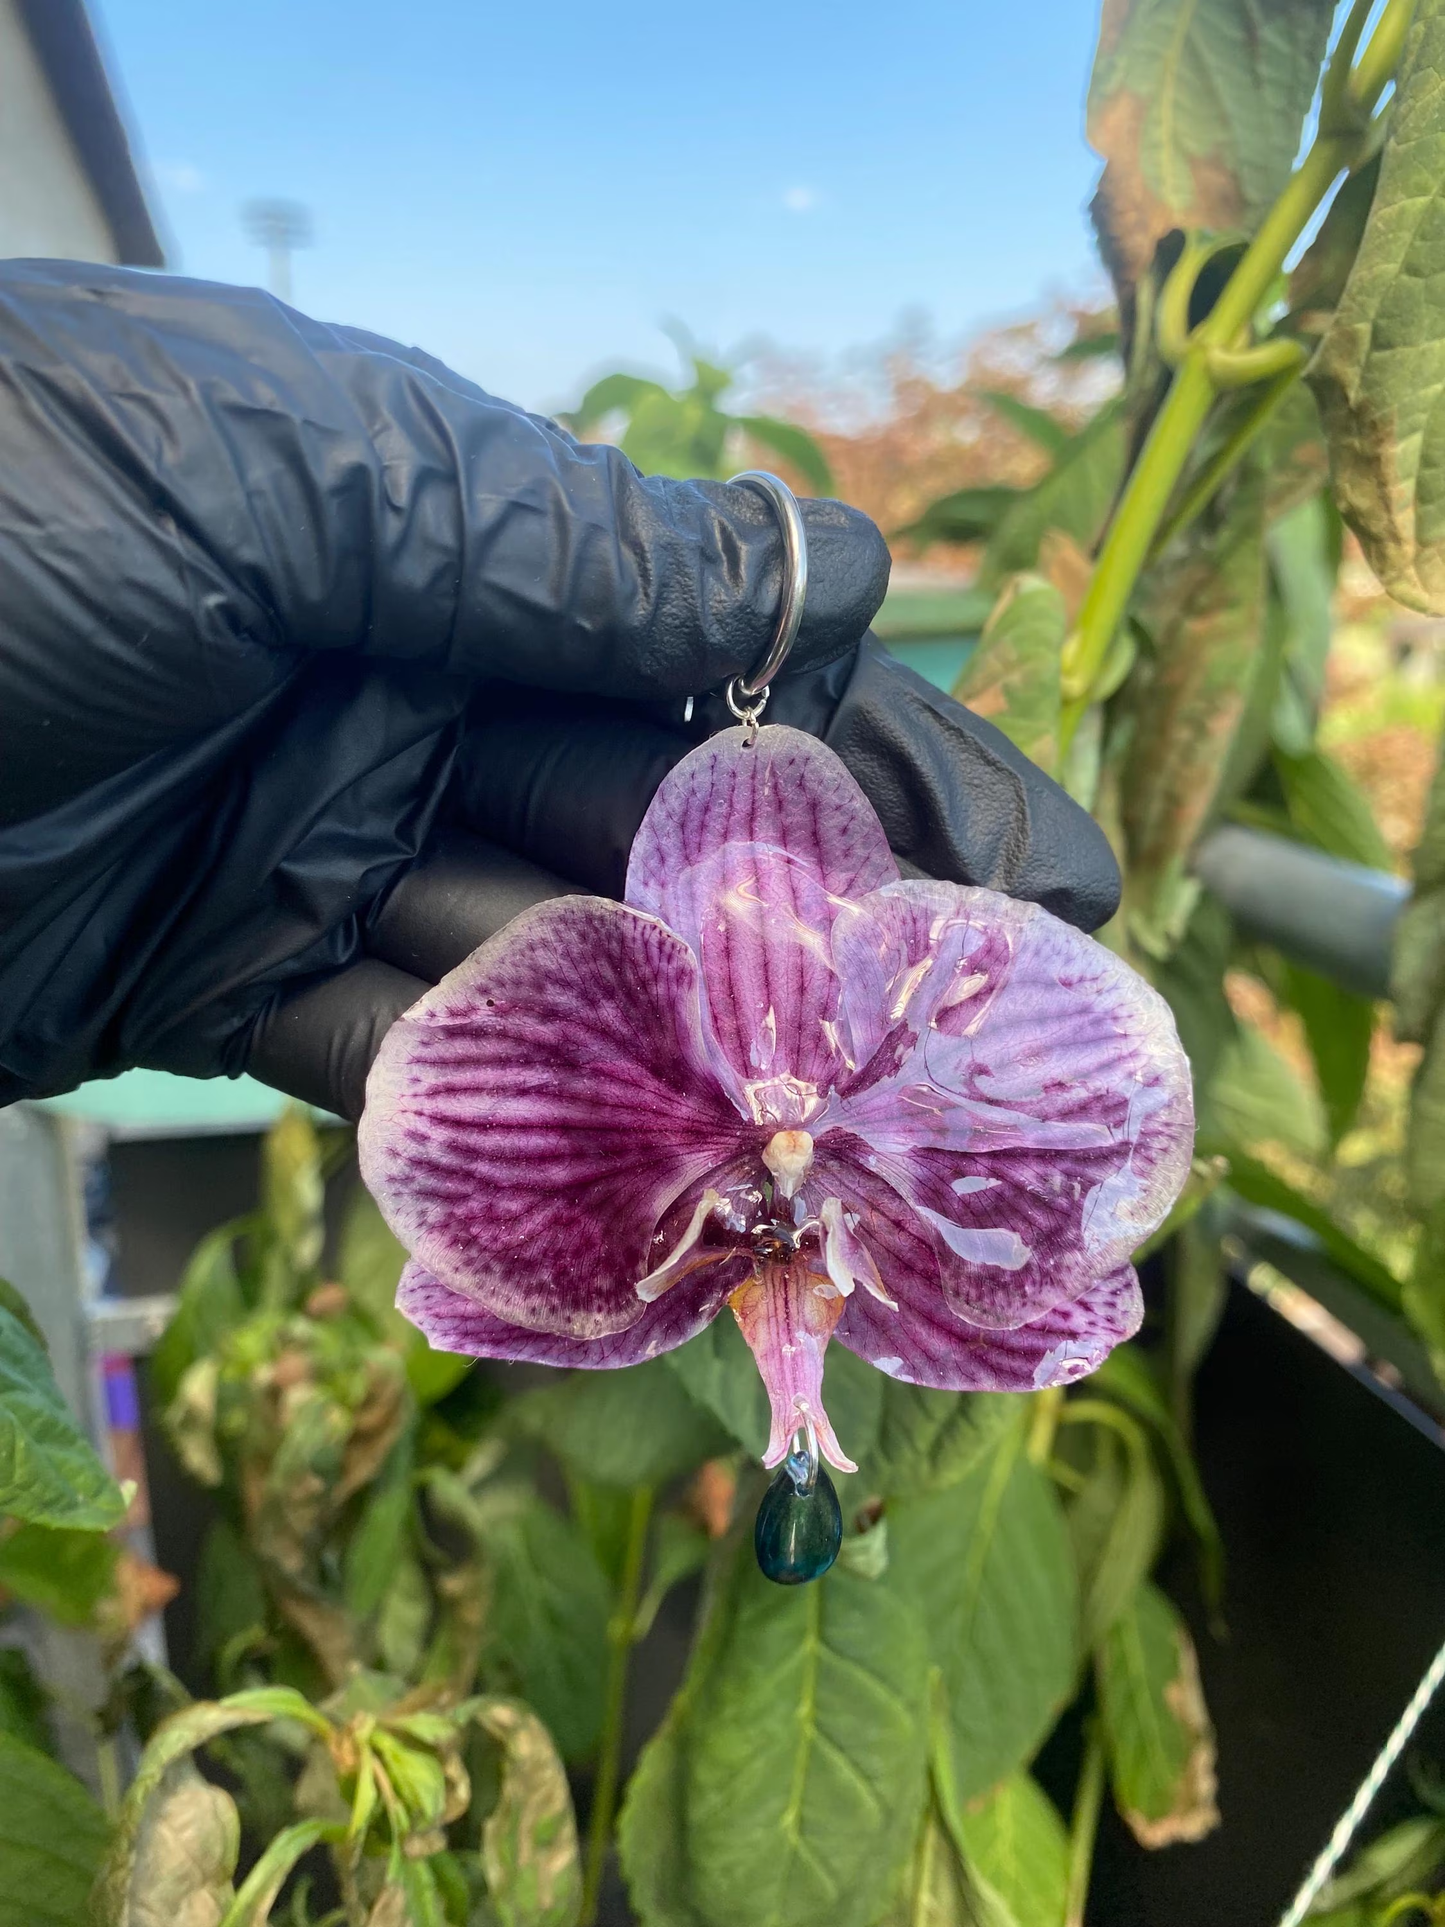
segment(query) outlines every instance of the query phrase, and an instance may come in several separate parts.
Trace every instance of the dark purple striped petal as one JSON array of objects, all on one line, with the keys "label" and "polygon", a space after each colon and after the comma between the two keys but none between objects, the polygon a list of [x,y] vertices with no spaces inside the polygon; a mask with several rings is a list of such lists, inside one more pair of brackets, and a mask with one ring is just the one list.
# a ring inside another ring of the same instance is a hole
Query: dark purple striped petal
[{"label": "dark purple striped petal", "polygon": [[654,1267],[653,1230],[678,1195],[740,1151],[754,1136],[707,1067],[700,1027],[696,960],[683,941],[654,920],[620,905],[577,896],[544,903],[522,915],[422,998],[388,1033],[370,1077],[359,1141],[363,1176],[392,1228],[426,1271],[505,1322],[576,1339],[594,1339],[635,1325],[641,1306],[634,1287]]},{"label": "dark purple striped petal", "polygon": [[1142,1322],[1143,1304],[1134,1268],[1126,1266],[1089,1285],[1075,1300],[1060,1302],[1032,1323],[1005,1331],[971,1325],[950,1311],[941,1297],[924,1292],[901,1297],[897,1312],[891,1312],[875,1298],[856,1292],[848,1299],[836,1332],[837,1341],[895,1378],[940,1389],[1021,1392],[1070,1383],[1097,1368],[1113,1346],[1133,1336]]},{"label": "dark purple striped petal", "polygon": [[748,1115],[771,1130],[806,1125],[822,1108],[833,1086],[847,1077],[856,1054],[842,1006],[843,984],[833,958],[833,925],[855,923],[864,913],[824,891],[809,867],[787,853],[764,845],[730,844],[687,870],[675,883],[669,900],[669,922],[700,960],[705,1029],[715,1070]]},{"label": "dark purple striped petal", "polygon": [[729,1259],[679,1285],[654,1304],[639,1308],[638,1320],[625,1330],[589,1340],[530,1330],[503,1320],[459,1292],[451,1290],[413,1261],[403,1271],[396,1299],[398,1309],[423,1332],[434,1349],[474,1356],[589,1369],[615,1369],[639,1363],[682,1345],[711,1322],[750,1267],[745,1259]]},{"label": "dark purple striped petal", "polygon": [[889,886],[859,907],[887,936],[888,1026],[871,1059],[828,1110],[820,1145],[852,1135],[851,1157],[881,1176],[912,1205],[933,1236],[946,1298],[969,1321],[1005,1330],[1022,1325],[1121,1266],[1165,1216],[1187,1173],[1193,1127],[1190,1077],[1168,1006],[1114,954],[1038,908],[983,891],[923,881]]},{"label": "dark purple striped petal", "polygon": [[898,871],[875,812],[841,761],[814,738],[791,728],[767,725],[754,738],[743,728],[722,732],[688,755],[662,782],[633,843],[627,879],[626,901],[680,929],[673,911],[681,874],[730,843],[764,845],[783,850],[805,866],[830,896],[856,898],[897,878]]}]

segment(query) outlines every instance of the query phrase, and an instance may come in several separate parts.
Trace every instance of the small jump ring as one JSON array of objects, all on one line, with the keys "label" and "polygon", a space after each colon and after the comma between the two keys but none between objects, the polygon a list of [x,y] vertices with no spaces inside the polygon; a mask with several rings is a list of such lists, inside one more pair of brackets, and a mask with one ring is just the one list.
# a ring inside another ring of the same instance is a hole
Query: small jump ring
[{"label": "small jump ring", "polygon": [[808,558],[806,534],[798,502],[790,489],[777,476],[765,471],[743,471],[729,479],[731,483],[751,486],[767,499],[778,516],[784,540],[783,578],[778,619],[773,639],[765,656],[749,676],[732,678],[725,693],[728,707],[740,721],[755,727],[769,693],[771,682],[784,665],[801,625],[808,584]]}]

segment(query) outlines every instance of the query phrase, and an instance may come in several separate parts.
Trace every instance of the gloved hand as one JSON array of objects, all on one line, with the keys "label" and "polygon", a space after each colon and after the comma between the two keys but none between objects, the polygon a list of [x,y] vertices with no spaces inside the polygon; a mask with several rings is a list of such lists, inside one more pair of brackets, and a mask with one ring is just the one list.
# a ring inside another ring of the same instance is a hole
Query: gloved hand
[{"label": "gloved hand", "polygon": [[[642,477],[612,447],[576,445],[554,425],[499,403],[426,358],[357,332],[317,325],[257,293],[61,263],[0,264],[0,1103],[141,1063],[196,1074],[252,1072],[351,1115],[383,1030],[422,988],[528,903],[568,887],[618,891],[628,841],[663,771],[724,716],[707,702],[685,729],[681,702],[754,665],[767,645],[780,593],[781,544],[771,508],[749,489]],[[886,586],[887,550],[866,517],[822,501],[804,504],[812,570],[804,625],[768,715],[824,734],[868,789],[901,856],[932,873],[1005,887],[1092,928],[1112,911],[1118,876],[1092,822],[993,731],[859,639]]]}]

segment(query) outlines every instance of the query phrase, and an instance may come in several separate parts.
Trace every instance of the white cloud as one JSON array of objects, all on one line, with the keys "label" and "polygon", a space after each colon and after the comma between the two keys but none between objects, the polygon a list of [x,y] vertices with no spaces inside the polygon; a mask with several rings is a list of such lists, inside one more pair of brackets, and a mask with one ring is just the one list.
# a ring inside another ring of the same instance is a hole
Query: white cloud
[{"label": "white cloud", "polygon": [[811,212],[818,206],[820,197],[816,189],[809,185],[792,185],[785,189],[782,195],[782,204],[790,212],[801,215]]},{"label": "white cloud", "polygon": [[160,185],[180,194],[190,195],[203,192],[207,186],[206,178],[198,167],[187,161],[168,161],[153,163],[153,174]]}]

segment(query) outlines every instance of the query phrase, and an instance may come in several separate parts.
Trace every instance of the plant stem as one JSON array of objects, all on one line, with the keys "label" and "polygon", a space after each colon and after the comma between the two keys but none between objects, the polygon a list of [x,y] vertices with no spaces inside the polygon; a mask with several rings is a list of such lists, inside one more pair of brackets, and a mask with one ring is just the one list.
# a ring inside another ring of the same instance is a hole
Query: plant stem
[{"label": "plant stem", "polygon": [[608,1624],[609,1655],[603,1724],[589,1828],[580,1927],[593,1927],[611,1840],[619,1787],[630,1654],[634,1641],[648,1531],[654,1497],[652,1487],[642,1486],[632,1492],[624,1557],[613,1614]]},{"label": "plant stem", "polygon": [[1051,1455],[1055,1437],[1062,1413],[1065,1393],[1063,1387],[1048,1387],[1034,1394],[1028,1434],[1025,1447],[1026,1455],[1034,1465],[1045,1466]]},{"label": "plant stem", "polygon": [[1069,1863],[1064,1927],[1083,1927],[1094,1850],[1105,1782],[1105,1754],[1097,1723],[1090,1722],[1076,1793],[1070,1831]]}]

